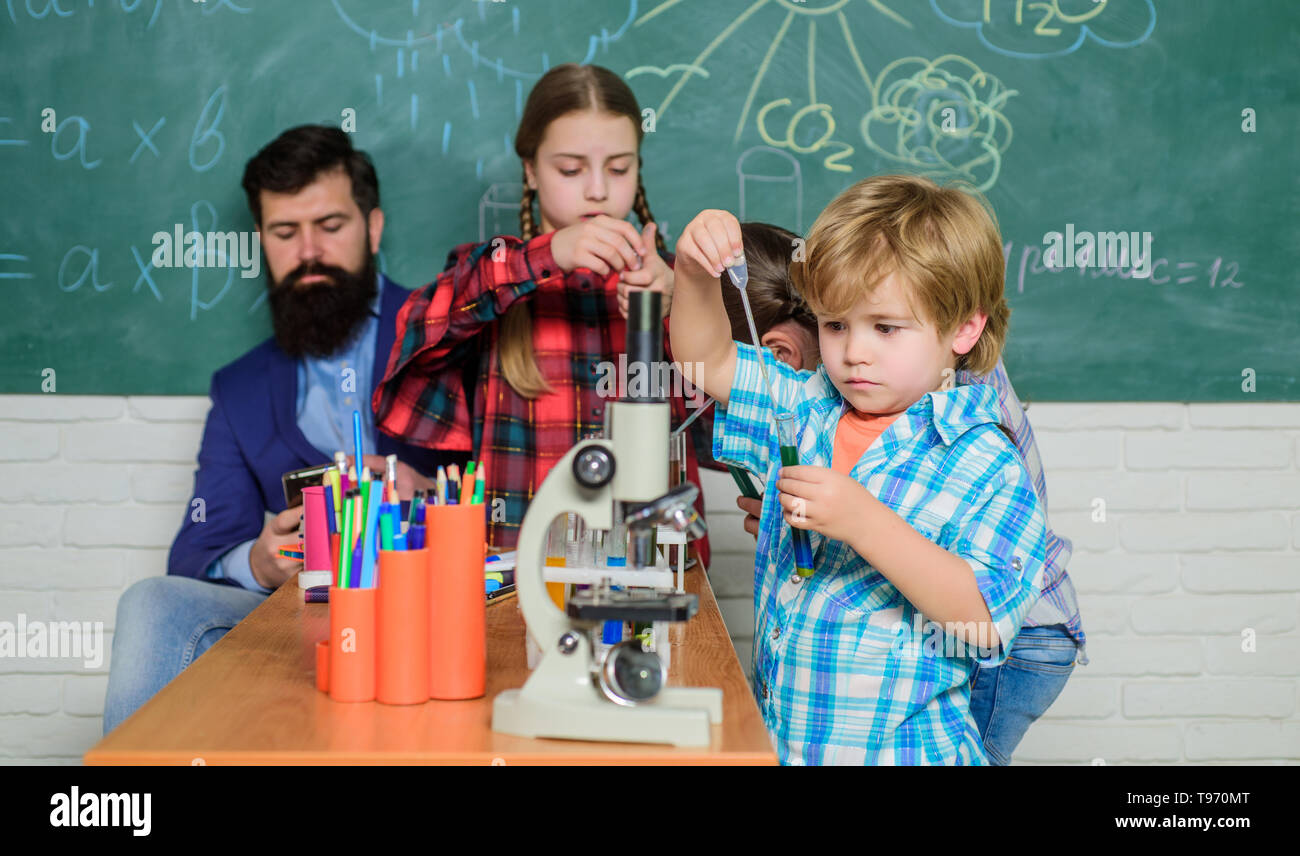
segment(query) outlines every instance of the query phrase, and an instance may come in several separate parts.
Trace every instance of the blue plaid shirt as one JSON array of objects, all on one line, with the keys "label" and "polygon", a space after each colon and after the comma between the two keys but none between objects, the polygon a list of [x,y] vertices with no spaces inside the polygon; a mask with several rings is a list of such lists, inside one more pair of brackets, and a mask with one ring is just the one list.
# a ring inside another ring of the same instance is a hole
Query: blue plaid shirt
[{"label": "blue plaid shirt", "polygon": [[[738,343],[737,366],[726,412],[715,422],[714,457],[767,476],[755,562],[755,627],[752,687],[782,764],[984,764],[980,735],[969,711],[969,680],[978,658],[926,620],[887,579],[849,546],[809,530],[817,572],[804,581],[795,574],[790,529],[782,520],[775,485],[780,461],[771,408],[753,347]],[[1045,518],[1030,477],[1014,446],[998,429],[998,392],[988,385],[961,385],[949,391],[927,393],[887,427],[853,468],[851,476],[928,539],[967,560],[998,632],[1002,646],[978,659],[989,666],[1001,663],[1040,593],[1045,561]],[[762,352],[782,411],[796,413],[801,429],[799,448],[801,463],[830,467],[836,426],[847,405],[821,366],[816,373],[795,370]]]}]

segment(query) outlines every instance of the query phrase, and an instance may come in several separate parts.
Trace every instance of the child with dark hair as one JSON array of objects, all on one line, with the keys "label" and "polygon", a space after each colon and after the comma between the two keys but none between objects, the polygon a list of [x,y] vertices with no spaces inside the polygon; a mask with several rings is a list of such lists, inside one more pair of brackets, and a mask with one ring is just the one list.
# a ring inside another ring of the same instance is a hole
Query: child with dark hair
[{"label": "child with dark hair", "polygon": [[[812,369],[820,362],[816,317],[795,289],[790,277],[790,262],[801,240],[797,235],[781,227],[759,222],[748,222],[740,225],[750,276],[746,290],[761,346],[770,349],[778,359],[797,369]],[[734,340],[753,345],[738,289],[723,287],[723,296]]]}]

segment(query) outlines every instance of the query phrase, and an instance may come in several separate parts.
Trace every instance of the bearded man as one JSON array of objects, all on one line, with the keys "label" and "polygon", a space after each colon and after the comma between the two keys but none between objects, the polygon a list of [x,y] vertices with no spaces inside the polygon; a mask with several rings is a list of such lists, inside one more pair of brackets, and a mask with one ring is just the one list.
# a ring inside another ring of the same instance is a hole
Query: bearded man
[{"label": "bearded man", "polygon": [[368,155],[353,148],[346,133],[326,126],[301,126],[284,132],[247,163],[242,182],[265,255],[274,336],[214,374],[192,497],[169,555],[167,576],[144,579],[127,590],[119,601],[104,719],[105,734],[115,728],[300,569],[301,564],[279,556],[276,548],[297,538],[301,507],[286,508],[280,477],[286,472],[332,461],[335,450],[353,450],[353,410],[361,413],[365,465],[381,475],[384,455],[398,455],[398,493],[406,501],[416,488],[429,489],[438,464],[464,463],[469,454],[425,450],[375,432],[371,403],[374,386],[382,379],[395,334],[397,314],[409,292],[375,270],[384,222],[375,170]]}]

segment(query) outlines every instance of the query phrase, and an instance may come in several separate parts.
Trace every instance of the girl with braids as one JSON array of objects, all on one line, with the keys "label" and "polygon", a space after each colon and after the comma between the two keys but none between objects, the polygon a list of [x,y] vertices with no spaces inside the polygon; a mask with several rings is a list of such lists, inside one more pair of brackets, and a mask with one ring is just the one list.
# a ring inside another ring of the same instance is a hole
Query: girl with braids
[{"label": "girl with braids", "polygon": [[[619,76],[601,67],[565,64],[550,70],[536,83],[527,100],[515,140],[525,186],[520,209],[520,236],[497,236],[484,243],[456,246],[438,280],[412,293],[397,316],[398,332],[383,381],[373,395],[377,429],[427,448],[470,451],[486,472],[485,501],[489,544],[502,548],[514,548],[527,505],[554,464],[584,435],[602,428],[605,400],[613,395],[609,375],[625,348],[627,292],[646,288],[663,293],[665,315],[672,295],[672,262],[657,231],[640,178],[641,112],[634,95]],[[671,397],[674,425],[687,417],[684,399]],[[687,477],[699,483],[694,454],[688,450]],[[707,539],[697,542],[703,564],[708,565]],[[641,222],[640,230],[624,219],[633,211]]]}]

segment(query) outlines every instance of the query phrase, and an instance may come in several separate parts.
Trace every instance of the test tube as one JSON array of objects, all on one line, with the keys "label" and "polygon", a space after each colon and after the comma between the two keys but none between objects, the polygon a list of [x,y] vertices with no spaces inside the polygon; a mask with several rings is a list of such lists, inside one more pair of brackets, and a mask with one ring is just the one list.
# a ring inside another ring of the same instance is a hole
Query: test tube
[{"label": "test tube", "polygon": [[[568,519],[566,515],[557,515],[552,522],[548,534],[545,564],[548,567],[566,567],[566,543],[568,527]],[[558,608],[564,610],[566,598],[566,588],[565,583],[547,582],[546,586],[549,595]]]},{"label": "test tube", "polygon": [[670,489],[675,488],[685,480],[685,434],[670,435],[668,452],[669,464],[668,485]]},{"label": "test tube", "polygon": [[[781,466],[796,466],[800,464],[797,443],[796,415],[787,413],[777,413],[775,419],[779,439]],[[791,534],[795,557],[796,572],[802,578],[812,577],[814,570],[814,565],[809,535],[807,530],[791,526]]]},{"label": "test tube", "polygon": [[585,534],[586,529],[584,520],[577,514],[571,512],[567,514],[566,527],[565,554],[566,566],[577,567],[583,565],[583,546],[586,539]]},{"label": "test tube", "polygon": [[623,502],[615,501],[613,505],[613,523],[605,538],[605,564],[610,567],[626,567],[628,531],[624,518]]},{"label": "test tube", "polygon": [[[687,481],[686,468],[686,433],[671,434],[669,440],[669,486],[670,490]],[[679,545],[673,544],[667,547],[667,560],[670,567],[676,565]]]}]

